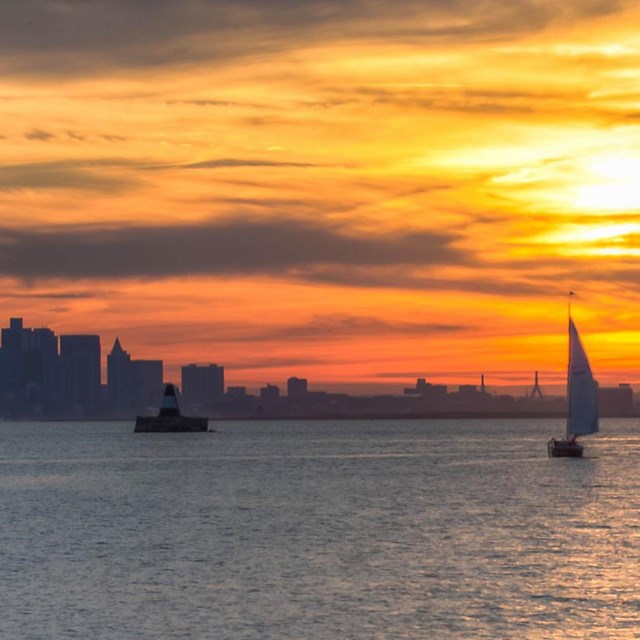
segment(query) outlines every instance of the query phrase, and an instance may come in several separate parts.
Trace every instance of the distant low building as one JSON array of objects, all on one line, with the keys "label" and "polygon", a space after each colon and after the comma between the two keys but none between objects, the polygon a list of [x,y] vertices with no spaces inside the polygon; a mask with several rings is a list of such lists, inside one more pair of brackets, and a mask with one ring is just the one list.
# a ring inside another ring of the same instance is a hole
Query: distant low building
[{"label": "distant low building", "polygon": [[633,414],[634,402],[633,390],[629,384],[621,384],[617,387],[599,387],[598,392],[599,414],[604,417],[608,416],[613,417],[629,416]]},{"label": "distant low building", "polygon": [[289,398],[304,398],[308,393],[308,381],[306,378],[290,377],[287,381],[287,394]]},{"label": "distant low building", "polygon": [[404,391],[404,395],[421,396],[425,401],[438,404],[442,402],[446,399],[448,391],[446,385],[428,383],[424,378],[418,378],[415,387],[405,388]]},{"label": "distant low building", "polygon": [[260,389],[260,398],[264,400],[274,400],[280,398],[280,390],[278,386],[272,384],[268,384]]}]

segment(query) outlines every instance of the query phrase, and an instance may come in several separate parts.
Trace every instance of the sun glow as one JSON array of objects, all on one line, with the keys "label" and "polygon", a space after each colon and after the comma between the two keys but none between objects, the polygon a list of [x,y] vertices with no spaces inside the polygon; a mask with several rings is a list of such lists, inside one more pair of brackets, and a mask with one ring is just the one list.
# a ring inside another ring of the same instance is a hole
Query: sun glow
[{"label": "sun glow", "polygon": [[576,225],[570,225],[560,230],[547,235],[542,238],[547,242],[551,241],[561,243],[573,242],[586,243],[595,243],[610,240],[618,240],[622,239],[626,236],[640,233],[640,223],[624,223],[620,224],[611,224],[599,226],[583,227]]},{"label": "sun glow", "polygon": [[587,256],[596,257],[639,257],[640,249],[635,246],[634,238],[640,233],[640,223],[630,222],[615,224],[595,224],[590,226],[573,224],[565,225],[560,228],[541,235],[532,240],[536,244],[552,246],[554,251],[564,256],[577,257]]},{"label": "sun glow", "polygon": [[629,155],[621,155],[619,156],[601,156],[593,159],[587,165],[589,184],[583,184],[576,189],[575,205],[580,208],[593,209],[608,211],[620,211],[640,208],[640,158]]}]

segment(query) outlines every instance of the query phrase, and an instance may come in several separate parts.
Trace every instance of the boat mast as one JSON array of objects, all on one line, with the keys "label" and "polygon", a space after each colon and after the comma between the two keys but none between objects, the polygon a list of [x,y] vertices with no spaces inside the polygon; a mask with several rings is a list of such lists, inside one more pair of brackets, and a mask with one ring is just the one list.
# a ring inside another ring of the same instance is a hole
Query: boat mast
[{"label": "boat mast", "polygon": [[571,406],[571,298],[576,294],[572,291],[569,291],[568,296],[568,347],[567,370],[567,408],[566,439],[570,439],[570,430]]}]

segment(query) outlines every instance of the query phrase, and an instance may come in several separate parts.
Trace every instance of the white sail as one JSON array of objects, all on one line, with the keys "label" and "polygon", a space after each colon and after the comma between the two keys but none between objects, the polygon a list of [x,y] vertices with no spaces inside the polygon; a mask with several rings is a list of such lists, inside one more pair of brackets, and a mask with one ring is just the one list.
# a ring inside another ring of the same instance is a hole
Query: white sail
[{"label": "white sail", "polygon": [[567,425],[567,432],[569,436],[587,435],[597,432],[599,427],[598,421],[597,384],[594,380],[587,356],[574,323],[570,317],[569,322],[569,356],[568,379],[568,395],[569,409]]}]

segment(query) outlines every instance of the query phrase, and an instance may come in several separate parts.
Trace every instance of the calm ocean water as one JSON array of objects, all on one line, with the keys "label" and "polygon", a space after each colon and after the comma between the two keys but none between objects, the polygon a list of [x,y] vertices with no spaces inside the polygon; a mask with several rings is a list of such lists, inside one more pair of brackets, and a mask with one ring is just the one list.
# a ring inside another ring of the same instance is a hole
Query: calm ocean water
[{"label": "calm ocean water", "polygon": [[1,581],[0,637],[10,640],[260,639],[573,638],[640,638],[640,420],[602,420],[601,434],[588,440],[587,459],[547,459],[545,440],[563,432],[562,420],[484,421],[362,421],[217,423],[218,434],[132,434],[132,423],[0,423]]}]

